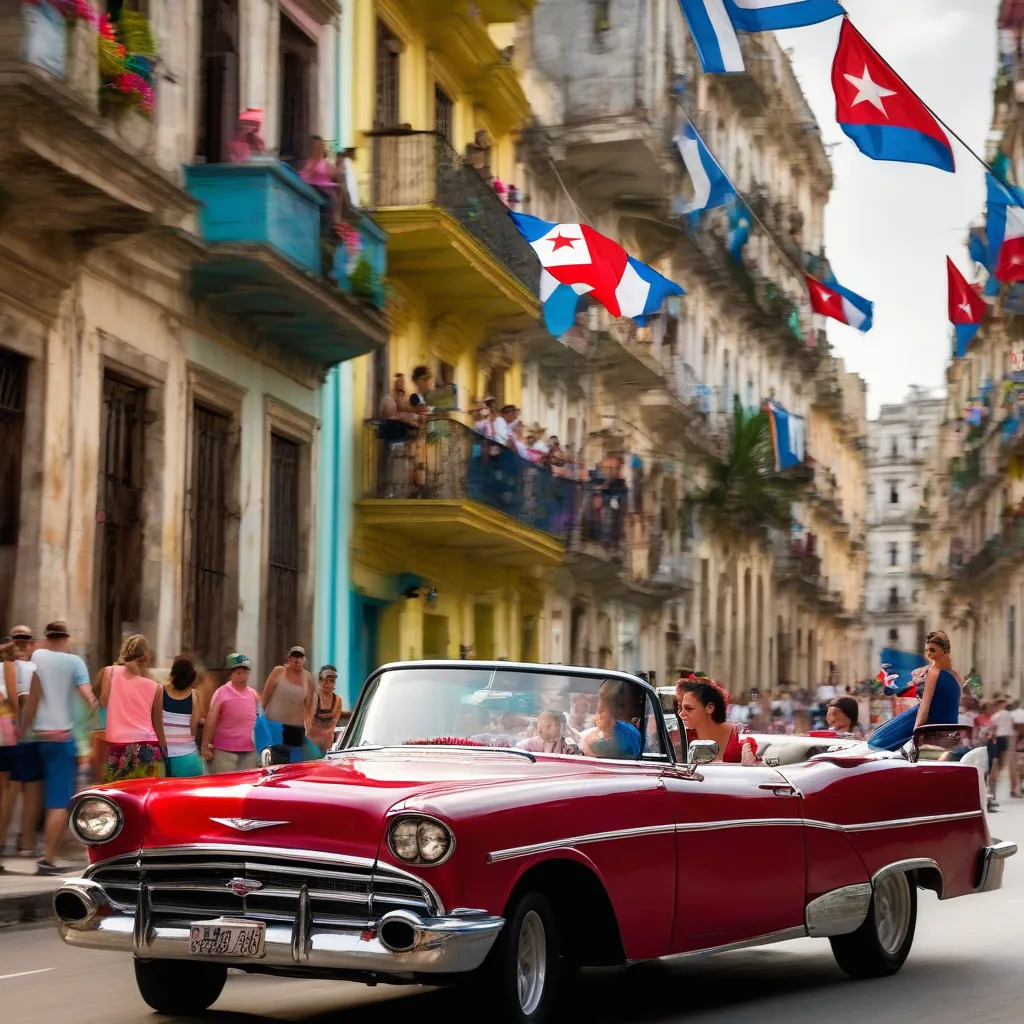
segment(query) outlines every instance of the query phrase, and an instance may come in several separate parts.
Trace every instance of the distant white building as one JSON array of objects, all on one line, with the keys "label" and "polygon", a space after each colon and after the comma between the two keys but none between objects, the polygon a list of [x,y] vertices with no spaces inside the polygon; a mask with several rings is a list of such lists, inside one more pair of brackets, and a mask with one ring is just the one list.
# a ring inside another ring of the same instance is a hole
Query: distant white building
[{"label": "distant white building", "polygon": [[924,543],[921,536],[930,521],[926,510],[933,498],[931,472],[946,404],[945,397],[914,388],[904,403],[882,406],[879,417],[868,424],[869,466],[867,609],[868,651],[875,660],[882,648],[891,647],[907,650],[921,650],[926,632],[934,626],[925,621],[928,607]]}]

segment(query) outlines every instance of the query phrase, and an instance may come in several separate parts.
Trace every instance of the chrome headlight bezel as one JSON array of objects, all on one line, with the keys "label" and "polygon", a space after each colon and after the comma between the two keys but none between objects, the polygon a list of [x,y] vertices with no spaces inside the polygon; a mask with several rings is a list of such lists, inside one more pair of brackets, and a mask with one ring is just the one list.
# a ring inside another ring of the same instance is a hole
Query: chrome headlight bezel
[{"label": "chrome headlight bezel", "polygon": [[[88,846],[104,845],[114,839],[122,830],[124,826],[124,817],[121,809],[117,802],[101,794],[95,793],[86,793],[77,797],[71,809],[69,820],[70,827],[77,840]],[[100,838],[83,831],[79,824],[79,815],[85,805],[90,803],[97,803],[105,805],[112,812],[113,820],[113,826],[109,833]]]},{"label": "chrome headlight bezel", "polygon": [[[398,862],[404,865],[424,867],[437,867],[447,862],[454,853],[456,842],[454,832],[448,824],[431,815],[415,813],[407,813],[394,816],[389,822],[387,829],[387,846],[389,851]],[[394,838],[396,829],[405,824],[412,824],[416,825],[417,851],[415,859],[404,857],[399,853]],[[425,842],[422,832],[437,829],[444,833],[447,840],[447,847],[441,856],[431,859],[426,858],[423,853]]]}]

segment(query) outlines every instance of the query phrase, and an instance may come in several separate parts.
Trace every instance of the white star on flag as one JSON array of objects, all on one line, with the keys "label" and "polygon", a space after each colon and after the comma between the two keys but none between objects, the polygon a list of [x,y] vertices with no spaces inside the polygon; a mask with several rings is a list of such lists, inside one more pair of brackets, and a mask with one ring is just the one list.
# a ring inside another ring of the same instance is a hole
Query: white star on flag
[{"label": "white star on flag", "polygon": [[851,102],[851,107],[867,100],[888,118],[887,113],[882,102],[883,98],[896,95],[895,91],[886,89],[872,81],[868,68],[865,64],[862,77],[858,78],[850,74],[844,74],[844,78],[857,88],[857,95]]},{"label": "white star on flag", "polygon": [[971,306],[969,302],[966,301],[957,307],[962,310],[967,316],[971,316]]},{"label": "white star on flag", "polygon": [[822,301],[828,303],[832,298],[832,293],[824,288],[819,288],[819,293]]}]

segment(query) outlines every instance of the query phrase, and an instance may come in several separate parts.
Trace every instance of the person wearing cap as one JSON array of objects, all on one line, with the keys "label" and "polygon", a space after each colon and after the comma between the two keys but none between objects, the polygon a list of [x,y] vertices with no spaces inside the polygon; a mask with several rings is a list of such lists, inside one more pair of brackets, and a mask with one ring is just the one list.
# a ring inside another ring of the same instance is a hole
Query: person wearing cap
[{"label": "person wearing cap", "polygon": [[826,721],[830,729],[840,735],[857,734],[861,732],[858,722],[859,716],[859,705],[855,698],[848,696],[842,696],[834,699],[830,702],[826,710]]},{"label": "person wearing cap", "polygon": [[259,764],[253,736],[260,699],[259,695],[249,684],[251,665],[249,659],[242,653],[234,653],[228,656],[225,666],[229,673],[228,681],[214,692],[204,727],[202,757],[210,766],[210,774],[218,774],[253,769]]},{"label": "person wearing cap", "polygon": [[98,706],[84,660],[70,652],[70,630],[62,619],[47,624],[43,645],[32,654],[36,672],[32,682],[22,724],[24,733],[35,728],[44,774],[44,802],[46,810],[43,857],[37,862],[37,873],[44,875],[58,874],[63,870],[58,864],[59,850],[68,825],[68,806],[77,788],[78,752],[73,730],[72,698],[77,694],[93,712]]},{"label": "person wearing cap", "polygon": [[306,653],[302,646],[294,645],[289,650],[286,664],[275,667],[266,680],[262,695],[262,707],[268,721],[280,723],[282,727],[282,744],[287,747],[302,747],[313,710],[315,695],[315,684],[311,673],[305,669]]},{"label": "person wearing cap", "polygon": [[[4,800],[0,802],[0,855],[7,836],[16,803],[21,797],[21,818],[18,842],[18,853],[23,856],[35,856],[38,835],[43,817],[43,768],[38,745],[31,733],[19,732],[13,754],[11,781]],[[13,678],[16,690],[16,727],[24,712],[35,673],[35,666],[31,659],[34,643],[32,631],[28,626],[16,625],[10,631],[9,636],[11,661],[4,661],[0,678],[0,691],[5,691]]]},{"label": "person wearing cap", "polygon": [[502,408],[499,416],[494,419],[493,427],[494,431],[494,440],[499,444],[506,447],[509,443],[511,425],[515,422],[519,410],[514,404],[506,404]]}]

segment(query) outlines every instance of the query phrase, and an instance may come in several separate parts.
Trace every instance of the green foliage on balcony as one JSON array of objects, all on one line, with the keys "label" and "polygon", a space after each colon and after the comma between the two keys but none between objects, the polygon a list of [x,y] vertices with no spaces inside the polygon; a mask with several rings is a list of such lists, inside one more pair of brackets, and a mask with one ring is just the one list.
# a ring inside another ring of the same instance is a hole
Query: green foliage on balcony
[{"label": "green foliage on balcony", "polygon": [[791,523],[791,504],[802,494],[803,486],[799,481],[780,475],[775,468],[775,459],[767,414],[762,409],[752,413],[744,410],[737,397],[734,406],[730,448],[726,459],[713,469],[711,486],[695,495],[694,502],[714,518],[716,526],[725,529],[748,531],[770,526],[788,529]]}]

